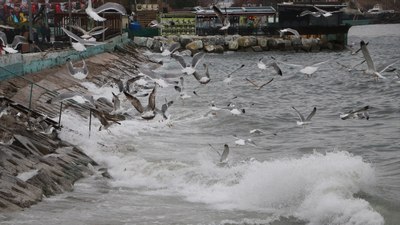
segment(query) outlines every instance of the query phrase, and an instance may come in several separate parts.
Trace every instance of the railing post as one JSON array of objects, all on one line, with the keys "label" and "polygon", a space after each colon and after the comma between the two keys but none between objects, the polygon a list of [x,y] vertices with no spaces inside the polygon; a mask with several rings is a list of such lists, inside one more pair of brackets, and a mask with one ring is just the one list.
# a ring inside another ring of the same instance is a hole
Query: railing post
[{"label": "railing post", "polygon": [[31,83],[30,91],[29,104],[29,109],[31,109],[32,103],[32,97],[33,87],[33,83]]},{"label": "railing post", "polygon": [[62,110],[63,103],[61,102],[60,106],[59,117],[59,123],[58,121],[59,126],[61,126],[61,122]]},{"label": "railing post", "polygon": [[91,131],[91,125],[92,111],[93,110],[89,109],[90,113],[89,118],[89,137],[90,139]]}]

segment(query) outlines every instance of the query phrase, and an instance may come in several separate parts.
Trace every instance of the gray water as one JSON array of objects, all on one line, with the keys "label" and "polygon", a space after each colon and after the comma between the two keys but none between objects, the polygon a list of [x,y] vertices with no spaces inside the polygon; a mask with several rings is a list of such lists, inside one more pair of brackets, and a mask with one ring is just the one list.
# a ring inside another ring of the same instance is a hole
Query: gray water
[{"label": "gray water", "polygon": [[[88,139],[86,121],[68,110],[64,115],[64,128],[61,137],[84,148],[96,161],[108,167],[113,179],[107,180],[96,174],[76,183],[74,191],[49,198],[21,212],[0,215],[1,224],[224,224],[364,224],[400,224],[400,210],[400,80],[395,73],[383,73],[388,79],[376,81],[361,71],[348,72],[335,62],[351,65],[362,61],[362,55],[350,55],[348,51],[338,52],[300,53],[279,52],[207,54],[203,61],[210,64],[211,82],[205,86],[201,86],[190,76],[185,77],[186,91],[192,97],[182,100],[172,86],[160,89],[157,95],[157,103],[164,103],[164,97],[175,101],[167,113],[171,116],[166,122],[157,117],[154,121],[131,120],[110,128],[111,133],[96,132]],[[373,25],[350,28],[348,43],[366,41],[372,57],[377,65],[384,65],[400,57],[400,25]],[[310,79],[299,72],[299,68],[281,65],[283,76],[275,76],[273,70],[261,71],[257,66],[258,58],[272,56],[287,63],[309,65],[330,59],[329,63],[323,64]],[[340,120],[339,113],[369,105],[370,120]],[[318,110],[308,126],[296,125],[297,118],[292,105],[307,116],[315,106]],[[218,107],[224,107],[231,101],[246,114],[233,115],[227,110],[216,111],[214,115],[209,113],[212,100]],[[224,166],[218,164],[219,156],[208,144],[222,152],[225,143],[230,146],[229,162]],[[87,82],[86,85],[95,96],[105,96],[111,98],[112,87],[99,88]],[[260,83],[274,77],[274,81],[259,91],[246,81],[245,77]],[[229,85],[223,82],[229,72],[243,64],[247,65],[233,76],[233,80]],[[170,60],[158,72],[179,71],[176,63]],[[256,145],[236,145],[234,135],[244,139],[251,138]],[[251,129],[259,129],[263,131],[261,135],[249,134]],[[153,58],[162,59],[159,54],[150,54]],[[131,110],[129,103],[125,102],[124,107]],[[366,69],[365,63],[358,69]],[[195,89],[199,97],[192,94]]]}]

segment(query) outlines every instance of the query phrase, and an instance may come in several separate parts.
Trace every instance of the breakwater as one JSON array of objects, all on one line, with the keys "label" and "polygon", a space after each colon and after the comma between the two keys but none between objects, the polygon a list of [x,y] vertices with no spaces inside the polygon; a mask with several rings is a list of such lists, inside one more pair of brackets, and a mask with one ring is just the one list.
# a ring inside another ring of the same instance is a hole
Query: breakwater
[{"label": "breakwater", "polygon": [[180,36],[169,36],[165,37],[159,36],[151,38],[152,37],[134,37],[134,43],[141,47],[146,47],[151,50],[156,52],[160,51],[160,47],[165,43],[179,42],[182,49],[187,49],[193,52],[204,50],[205,52],[212,53],[222,53],[225,51],[252,51],[256,52],[269,51],[294,51],[317,52],[325,49],[330,50],[344,50],[344,44],[329,41],[329,36],[324,35],[319,38],[315,38],[311,37],[307,38],[303,37],[294,37],[290,36],[282,38],[280,37],[245,36],[236,35],[218,36],[200,36],[182,35]]}]

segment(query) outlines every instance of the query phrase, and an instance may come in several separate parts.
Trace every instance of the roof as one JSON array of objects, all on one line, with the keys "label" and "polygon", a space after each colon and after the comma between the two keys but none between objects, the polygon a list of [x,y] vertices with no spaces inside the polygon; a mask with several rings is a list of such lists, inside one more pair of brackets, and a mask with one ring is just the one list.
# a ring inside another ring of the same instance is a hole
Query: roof
[{"label": "roof", "polygon": [[[240,7],[220,8],[223,13],[227,12],[226,13],[231,16],[236,15],[256,15],[275,14],[276,10],[271,6],[264,6],[262,7]],[[198,11],[194,13],[198,16],[215,16],[215,12],[211,9],[203,9]]]}]

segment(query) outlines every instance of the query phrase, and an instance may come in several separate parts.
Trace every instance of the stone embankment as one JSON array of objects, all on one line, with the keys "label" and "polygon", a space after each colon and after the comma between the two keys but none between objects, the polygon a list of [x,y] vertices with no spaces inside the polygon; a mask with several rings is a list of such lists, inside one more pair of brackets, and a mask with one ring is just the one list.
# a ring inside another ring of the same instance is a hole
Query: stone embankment
[{"label": "stone embankment", "polygon": [[324,49],[333,50],[343,50],[344,46],[343,45],[330,42],[325,38],[321,39],[315,38],[298,38],[294,37],[288,38],[276,38],[261,36],[242,36],[238,35],[218,36],[194,36],[183,35],[179,36],[174,36],[162,37],[160,36],[152,38],[144,37],[134,37],[134,43],[139,46],[146,47],[151,50],[157,52],[164,43],[168,45],[169,43],[178,42],[180,43],[182,49],[187,49],[193,52],[204,50],[205,52],[216,53],[222,53],[225,51],[250,51],[254,52],[271,51],[296,51],[317,52]]},{"label": "stone embankment", "polygon": [[[50,105],[49,100],[59,93],[73,91],[85,94],[91,93],[81,84],[82,80],[78,80],[69,75],[66,66],[62,65],[24,76],[25,79],[17,77],[1,81],[0,88],[0,212],[20,210],[38,202],[45,196],[47,197],[56,194],[72,190],[74,182],[85,176],[95,173],[106,178],[110,178],[107,170],[96,166],[96,162],[86,155],[82,149],[64,141],[57,137],[58,130],[62,129],[62,115],[61,124],[57,123],[60,110],[60,103]],[[116,51],[109,53],[101,53],[85,60],[89,70],[89,76],[83,81],[89,81],[100,86],[115,79],[120,78],[128,73],[137,74],[136,65],[146,62],[147,58],[128,45],[123,47],[117,47]],[[76,111],[83,117],[89,117],[89,110],[67,103],[62,106]],[[43,128],[52,125],[55,129],[50,131]],[[98,132],[95,127],[92,132]],[[80,60],[73,62],[79,64]],[[31,80],[35,85],[31,86]],[[48,118],[55,118],[55,121]]]}]

